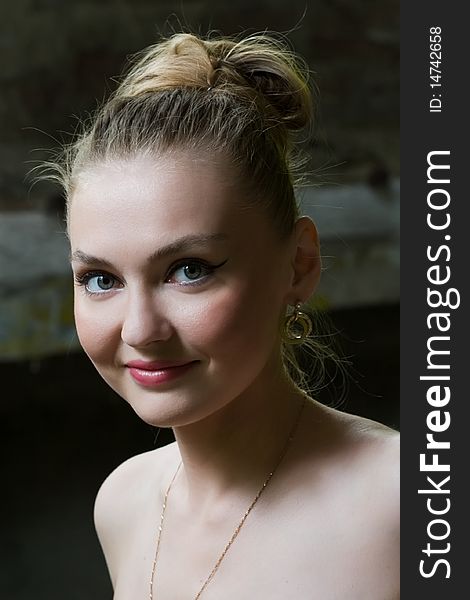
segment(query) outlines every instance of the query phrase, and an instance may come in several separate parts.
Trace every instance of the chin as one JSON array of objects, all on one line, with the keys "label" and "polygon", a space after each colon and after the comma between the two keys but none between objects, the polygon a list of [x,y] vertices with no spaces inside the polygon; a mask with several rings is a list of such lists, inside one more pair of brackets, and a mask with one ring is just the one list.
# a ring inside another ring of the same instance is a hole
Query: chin
[{"label": "chin", "polygon": [[212,412],[204,413],[201,411],[200,406],[191,408],[189,407],[185,408],[176,406],[159,406],[151,405],[143,406],[142,403],[134,403],[128,402],[140,419],[149,425],[155,427],[172,428],[188,426],[202,420]]},{"label": "chin", "polygon": [[202,420],[221,408],[219,405],[214,406],[214,402],[210,402],[210,397],[220,397],[220,394],[209,394],[207,390],[201,395],[195,394],[193,390],[184,389],[154,390],[118,390],[114,390],[124,398],[141,420],[154,427],[170,428],[187,426]]}]

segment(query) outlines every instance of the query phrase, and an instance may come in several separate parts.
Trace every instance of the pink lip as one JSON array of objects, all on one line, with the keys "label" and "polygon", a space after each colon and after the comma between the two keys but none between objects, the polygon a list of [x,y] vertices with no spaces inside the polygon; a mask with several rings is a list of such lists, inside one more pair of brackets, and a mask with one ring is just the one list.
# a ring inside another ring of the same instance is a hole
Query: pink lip
[{"label": "pink lip", "polygon": [[129,369],[131,375],[136,382],[145,387],[155,387],[159,385],[173,380],[182,375],[192,367],[199,361],[184,362],[186,361],[148,361],[136,360],[134,361],[129,361],[126,365]]}]

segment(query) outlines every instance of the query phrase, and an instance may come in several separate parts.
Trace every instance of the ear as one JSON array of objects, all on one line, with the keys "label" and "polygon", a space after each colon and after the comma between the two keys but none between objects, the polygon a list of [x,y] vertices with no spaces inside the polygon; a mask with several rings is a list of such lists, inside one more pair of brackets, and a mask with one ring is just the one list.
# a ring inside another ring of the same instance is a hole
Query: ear
[{"label": "ear", "polygon": [[291,287],[286,298],[287,302],[293,305],[297,302],[305,302],[313,293],[317,286],[320,279],[321,269],[321,264],[319,238],[315,224],[308,216],[302,216],[296,222],[293,234],[293,251],[291,263],[292,271]]}]

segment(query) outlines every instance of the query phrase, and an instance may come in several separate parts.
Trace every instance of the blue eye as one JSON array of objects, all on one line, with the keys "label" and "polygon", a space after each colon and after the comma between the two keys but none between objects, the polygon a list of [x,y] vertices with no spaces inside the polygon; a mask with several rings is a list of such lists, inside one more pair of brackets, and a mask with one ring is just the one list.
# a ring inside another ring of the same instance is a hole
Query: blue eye
[{"label": "blue eye", "polygon": [[216,265],[210,264],[202,260],[188,259],[178,263],[171,268],[166,281],[170,283],[175,283],[179,285],[195,285],[201,283],[213,274],[215,270],[222,266],[227,262],[226,260]]},{"label": "blue eye", "polygon": [[213,268],[206,264],[194,261],[188,262],[174,268],[169,279],[170,280],[182,284],[190,284],[204,278],[212,272]]},{"label": "blue eye", "polygon": [[110,275],[105,273],[86,273],[83,275],[75,277],[78,284],[84,286],[87,293],[95,295],[104,294],[114,289],[116,284],[116,279]]},{"label": "blue eye", "polygon": [[97,293],[106,292],[113,288],[115,282],[113,278],[105,274],[100,275],[91,276],[86,285],[87,289],[92,293]]}]

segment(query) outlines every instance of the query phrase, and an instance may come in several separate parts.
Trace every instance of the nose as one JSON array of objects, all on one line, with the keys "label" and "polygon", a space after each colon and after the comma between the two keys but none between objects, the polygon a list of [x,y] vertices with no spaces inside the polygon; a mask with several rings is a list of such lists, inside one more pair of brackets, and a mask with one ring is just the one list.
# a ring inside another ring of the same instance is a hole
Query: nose
[{"label": "nose", "polygon": [[150,290],[148,291],[140,290],[128,295],[126,307],[121,329],[121,338],[123,342],[132,347],[142,347],[147,346],[155,342],[168,340],[172,334],[172,327],[169,320],[165,315],[165,309],[157,300]]}]

